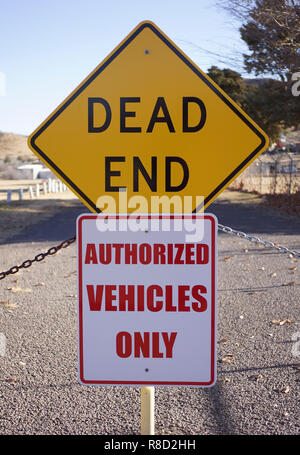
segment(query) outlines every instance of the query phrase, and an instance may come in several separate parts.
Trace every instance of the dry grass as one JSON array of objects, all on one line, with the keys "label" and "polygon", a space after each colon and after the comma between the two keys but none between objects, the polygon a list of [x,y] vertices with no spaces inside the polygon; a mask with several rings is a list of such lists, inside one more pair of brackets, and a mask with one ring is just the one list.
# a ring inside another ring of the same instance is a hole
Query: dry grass
[{"label": "dry grass", "polygon": [[218,198],[217,200],[221,202],[236,203],[242,203],[261,204],[270,207],[278,209],[282,212],[290,214],[300,216],[300,191],[292,194],[267,194],[263,195],[254,192],[250,192],[240,191],[231,187],[229,190],[225,190]]},{"label": "dry grass", "polygon": [[[4,243],[27,227],[31,226],[43,220],[47,220],[58,212],[70,207],[82,204],[76,196],[69,190],[62,193],[54,193],[41,195],[41,199],[17,201],[12,201],[9,205],[5,202],[0,202],[0,242]],[[234,191],[225,191],[218,197],[218,201],[222,201],[228,203],[256,202],[258,198],[256,195],[241,193]],[[19,187],[21,183],[26,183],[29,181],[7,181],[12,187]],[[2,181],[2,187],[6,185]]]},{"label": "dry grass", "polygon": [[17,192],[12,192],[12,202],[8,204],[6,201],[7,196],[7,192],[1,192],[1,190],[24,188],[28,188],[29,184],[34,185],[41,180],[0,180],[0,241],[4,243],[27,227],[49,218],[53,216],[57,212],[66,208],[80,203],[77,197],[69,190],[59,193],[50,193],[44,194],[41,191],[39,199],[30,200],[29,196],[29,192],[24,192],[23,197],[23,201],[19,201]]},{"label": "dry grass", "polygon": [[264,204],[271,207],[276,208],[287,213],[294,215],[300,215],[300,190],[298,192],[290,195],[288,194],[269,194],[264,196]]},{"label": "dry grass", "polygon": [[[216,200],[217,202],[230,203],[237,203],[241,204],[243,203],[250,204],[248,203],[255,204],[261,203],[262,199],[262,195],[257,194],[255,193],[251,193],[239,191],[233,188],[229,188],[221,193],[217,198]],[[208,210],[209,212],[209,207]]]},{"label": "dry grass", "polygon": [[27,136],[20,135],[11,133],[0,133],[0,160],[4,160],[7,157],[12,160],[19,158],[26,160],[31,160],[36,159],[35,155],[31,152],[27,145]]},{"label": "dry grass", "polygon": [[4,243],[14,236],[20,233],[24,229],[37,223],[43,220],[47,220],[58,212],[70,207],[81,204],[79,200],[74,196],[74,198],[68,200],[58,199],[56,194],[56,199],[43,199],[23,201],[15,201],[8,204],[0,204],[0,242]]}]

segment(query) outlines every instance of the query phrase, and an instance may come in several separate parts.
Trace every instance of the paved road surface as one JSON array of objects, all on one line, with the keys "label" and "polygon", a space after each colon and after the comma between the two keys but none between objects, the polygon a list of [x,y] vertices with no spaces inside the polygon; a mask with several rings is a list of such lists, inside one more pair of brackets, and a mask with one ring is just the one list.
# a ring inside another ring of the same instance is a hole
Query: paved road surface
[{"label": "paved road surface", "polygon": [[[219,268],[218,381],[212,389],[184,388],[156,388],[156,434],[300,434],[299,413],[300,357],[292,356],[297,347],[292,339],[298,332],[300,340],[299,301],[300,279],[300,262],[291,257],[255,246],[246,241],[223,234],[219,234]],[[139,389],[134,387],[87,387],[77,384],[76,256],[76,247],[72,246],[20,273],[0,281],[0,302],[9,301],[10,305],[0,304],[0,330],[7,338],[6,356],[0,358],[0,434],[140,434]],[[211,206],[211,211],[218,216],[220,222],[300,250],[300,221],[295,218],[243,202],[230,204],[224,200]],[[73,235],[76,216],[86,210],[79,203],[77,208],[67,209],[49,221],[35,226],[11,240],[10,245],[0,245],[0,269],[4,270]],[[12,293],[10,287],[18,287],[32,292]],[[273,324],[274,320],[287,321],[281,325]]]}]

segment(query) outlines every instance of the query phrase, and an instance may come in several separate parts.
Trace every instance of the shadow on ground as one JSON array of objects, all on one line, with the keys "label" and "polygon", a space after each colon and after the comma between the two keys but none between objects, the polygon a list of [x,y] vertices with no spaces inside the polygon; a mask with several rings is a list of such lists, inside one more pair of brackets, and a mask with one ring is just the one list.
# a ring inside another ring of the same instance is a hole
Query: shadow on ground
[{"label": "shadow on ground", "polygon": [[260,204],[254,203],[239,203],[218,200],[207,209],[217,216],[219,223],[247,233],[256,234],[298,235],[300,235],[300,219],[295,216],[283,213],[276,209],[265,206],[262,201]]},{"label": "shadow on ground", "polygon": [[[253,234],[300,235],[300,220],[294,216],[281,213],[277,210],[266,207],[261,204],[257,204],[241,202],[230,202],[226,200],[217,200],[209,206],[208,212],[214,213],[217,217],[220,224],[227,225],[238,230]],[[89,212],[87,208],[79,201],[73,201],[70,207],[66,207],[58,208],[53,216],[46,220],[41,221],[27,227],[22,230],[16,235],[12,236],[9,240],[2,243],[44,242],[58,242],[75,236],[76,230],[76,219],[80,214]]]},{"label": "shadow on ground", "polygon": [[[12,235],[9,239],[1,240],[0,238],[0,244],[34,242],[57,242],[65,240],[75,236],[76,232],[76,218],[82,213],[88,212],[88,209],[78,200],[73,200],[72,203],[66,204],[62,201],[53,201],[55,208],[53,215],[44,220],[39,221],[36,211],[33,216],[33,224],[28,223],[24,228],[19,230],[17,234]],[[18,216],[18,212],[14,213],[13,207],[8,214],[14,219]],[[34,211],[36,201],[31,201],[31,207]],[[2,212],[1,216],[6,216],[6,214]],[[28,216],[31,216],[29,212]]]}]

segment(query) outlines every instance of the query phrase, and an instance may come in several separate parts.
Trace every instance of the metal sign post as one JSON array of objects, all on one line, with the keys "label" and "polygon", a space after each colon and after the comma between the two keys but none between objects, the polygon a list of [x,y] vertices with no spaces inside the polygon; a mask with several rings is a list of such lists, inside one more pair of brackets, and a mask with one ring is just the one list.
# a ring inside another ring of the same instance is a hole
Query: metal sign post
[{"label": "metal sign post", "polygon": [[155,433],[155,388],[153,387],[140,387],[141,399],[141,435],[154,435]]}]

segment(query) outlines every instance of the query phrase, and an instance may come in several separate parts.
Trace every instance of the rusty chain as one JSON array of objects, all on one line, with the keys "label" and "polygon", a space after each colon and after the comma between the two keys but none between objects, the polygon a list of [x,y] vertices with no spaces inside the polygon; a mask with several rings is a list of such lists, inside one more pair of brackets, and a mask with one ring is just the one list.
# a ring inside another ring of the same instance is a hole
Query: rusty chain
[{"label": "rusty chain", "polygon": [[39,262],[43,260],[48,256],[56,254],[57,252],[63,248],[66,248],[74,242],[75,242],[76,238],[77,237],[72,238],[64,241],[58,245],[50,248],[45,252],[40,253],[34,257],[34,259],[25,260],[21,265],[11,267],[10,269],[4,272],[0,272],[0,280],[4,279],[8,275],[17,273],[20,269],[29,267],[35,262]]},{"label": "rusty chain", "polygon": [[[264,241],[257,237],[249,235],[241,231],[235,230],[227,226],[223,226],[222,224],[218,224],[218,229],[223,232],[232,235],[245,239],[253,243],[259,244],[267,248],[276,249],[278,252],[287,253],[291,255],[296,258],[300,258],[300,252],[288,248],[270,241]],[[20,269],[29,267],[35,262],[39,262],[43,260],[48,256],[53,255],[63,248],[66,248],[76,241],[76,236],[60,243],[59,245],[49,248],[46,252],[40,253],[31,260],[25,260],[21,265],[12,267],[8,270],[4,272],[0,272],[0,280],[4,279],[8,275],[17,273]]]}]

